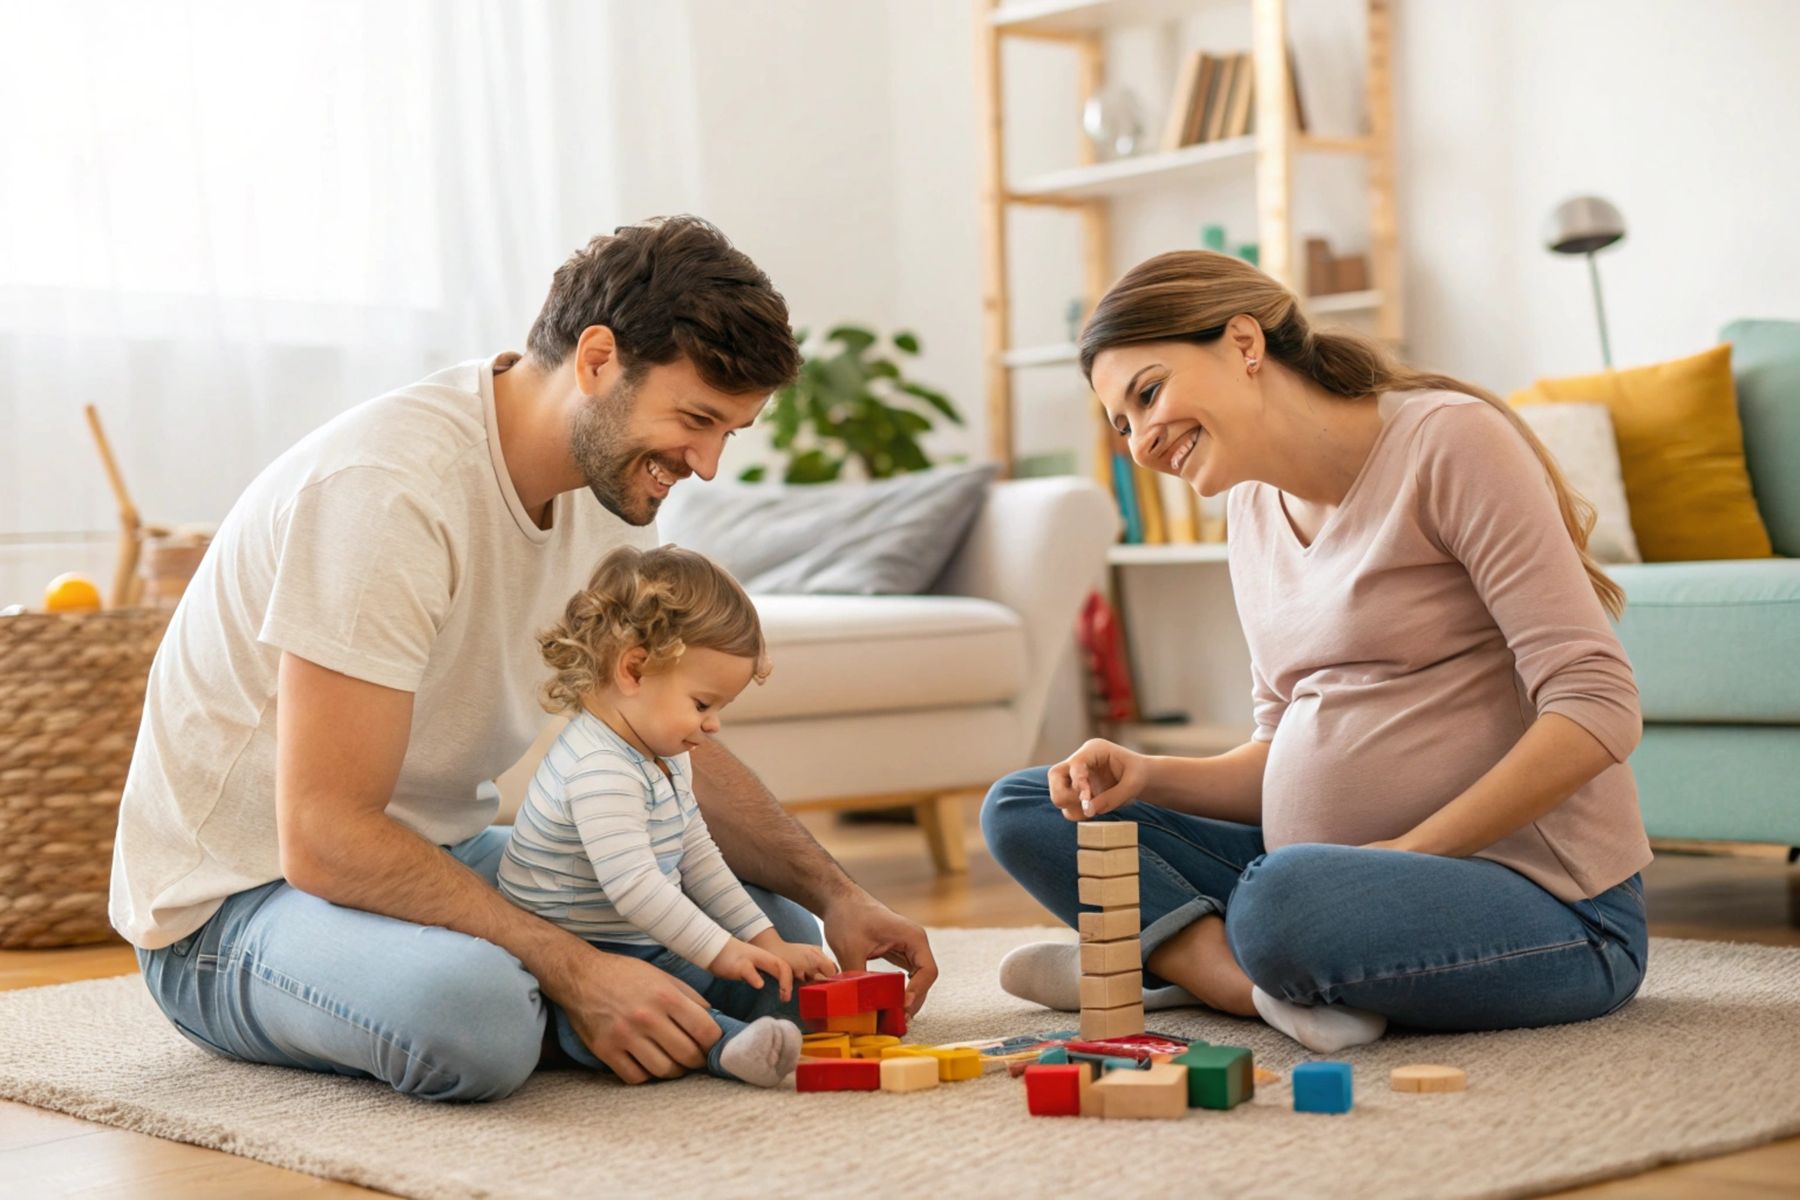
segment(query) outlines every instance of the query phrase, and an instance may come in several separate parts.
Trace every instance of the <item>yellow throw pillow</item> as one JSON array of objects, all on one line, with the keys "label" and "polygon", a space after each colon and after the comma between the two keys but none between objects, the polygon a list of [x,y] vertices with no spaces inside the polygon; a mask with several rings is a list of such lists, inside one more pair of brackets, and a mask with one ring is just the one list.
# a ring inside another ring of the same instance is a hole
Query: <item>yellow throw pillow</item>
[{"label": "yellow throw pillow", "polygon": [[1628,370],[1538,382],[1508,398],[1516,406],[1562,402],[1601,403],[1610,408],[1633,529],[1645,562],[1771,557],[1771,542],[1755,504],[1744,456],[1742,431],[1731,372],[1730,345],[1722,345],[1690,357]]}]

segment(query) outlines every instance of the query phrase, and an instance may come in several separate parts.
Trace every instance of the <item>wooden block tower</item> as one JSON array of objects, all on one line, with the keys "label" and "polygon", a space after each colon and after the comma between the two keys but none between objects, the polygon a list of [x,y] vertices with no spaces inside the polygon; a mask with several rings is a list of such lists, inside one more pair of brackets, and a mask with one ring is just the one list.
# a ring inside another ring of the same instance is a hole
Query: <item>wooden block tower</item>
[{"label": "wooden block tower", "polygon": [[1101,911],[1079,913],[1081,976],[1081,1037],[1090,1041],[1144,1033],[1140,937],[1138,830],[1136,822],[1090,820],[1077,824],[1078,846],[1079,898],[1083,904],[1097,906]]}]

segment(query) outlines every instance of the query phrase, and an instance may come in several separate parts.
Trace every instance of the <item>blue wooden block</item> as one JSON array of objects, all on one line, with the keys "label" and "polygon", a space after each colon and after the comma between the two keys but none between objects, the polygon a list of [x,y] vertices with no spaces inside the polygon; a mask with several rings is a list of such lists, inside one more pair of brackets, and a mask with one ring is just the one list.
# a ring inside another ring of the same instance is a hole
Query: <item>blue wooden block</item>
[{"label": "blue wooden block", "polygon": [[1099,1064],[1101,1073],[1105,1074],[1114,1070],[1134,1070],[1144,1068],[1148,1064],[1130,1057],[1120,1056],[1103,1058]]},{"label": "blue wooden block", "polygon": [[1338,1061],[1317,1061],[1298,1064],[1290,1073],[1295,1112],[1343,1113],[1352,1109],[1353,1097],[1352,1067],[1349,1063]]}]

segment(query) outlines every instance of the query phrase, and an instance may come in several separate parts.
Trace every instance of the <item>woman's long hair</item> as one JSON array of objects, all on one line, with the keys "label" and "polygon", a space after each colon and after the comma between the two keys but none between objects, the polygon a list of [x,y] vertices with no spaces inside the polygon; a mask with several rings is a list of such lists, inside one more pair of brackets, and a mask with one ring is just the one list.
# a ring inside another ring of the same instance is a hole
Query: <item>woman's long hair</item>
[{"label": "woman's long hair", "polygon": [[1233,316],[1246,315],[1261,325],[1268,355],[1333,395],[1350,398],[1396,391],[1446,390],[1481,398],[1502,414],[1536,454],[1554,491],[1563,522],[1604,609],[1615,619],[1623,612],[1624,590],[1601,570],[1586,548],[1596,518],[1594,507],[1572,489],[1544,445],[1509,405],[1487,390],[1449,376],[1414,369],[1400,362],[1379,341],[1347,330],[1313,330],[1293,293],[1258,269],[1237,258],[1209,251],[1189,250],[1164,253],[1137,265],[1106,293],[1084,327],[1079,342],[1080,366],[1090,381],[1094,359],[1105,349],[1131,344],[1172,341],[1210,342],[1222,335],[1219,331]]}]

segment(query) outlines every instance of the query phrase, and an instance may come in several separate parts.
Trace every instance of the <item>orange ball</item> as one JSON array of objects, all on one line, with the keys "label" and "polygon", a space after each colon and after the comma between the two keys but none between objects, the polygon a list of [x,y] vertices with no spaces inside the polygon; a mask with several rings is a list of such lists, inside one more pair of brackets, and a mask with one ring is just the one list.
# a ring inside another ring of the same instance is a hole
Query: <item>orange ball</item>
[{"label": "orange ball", "polygon": [[74,573],[65,573],[52,580],[46,589],[44,597],[44,609],[49,612],[86,612],[99,611],[102,607],[101,595],[95,584],[84,576]]}]

